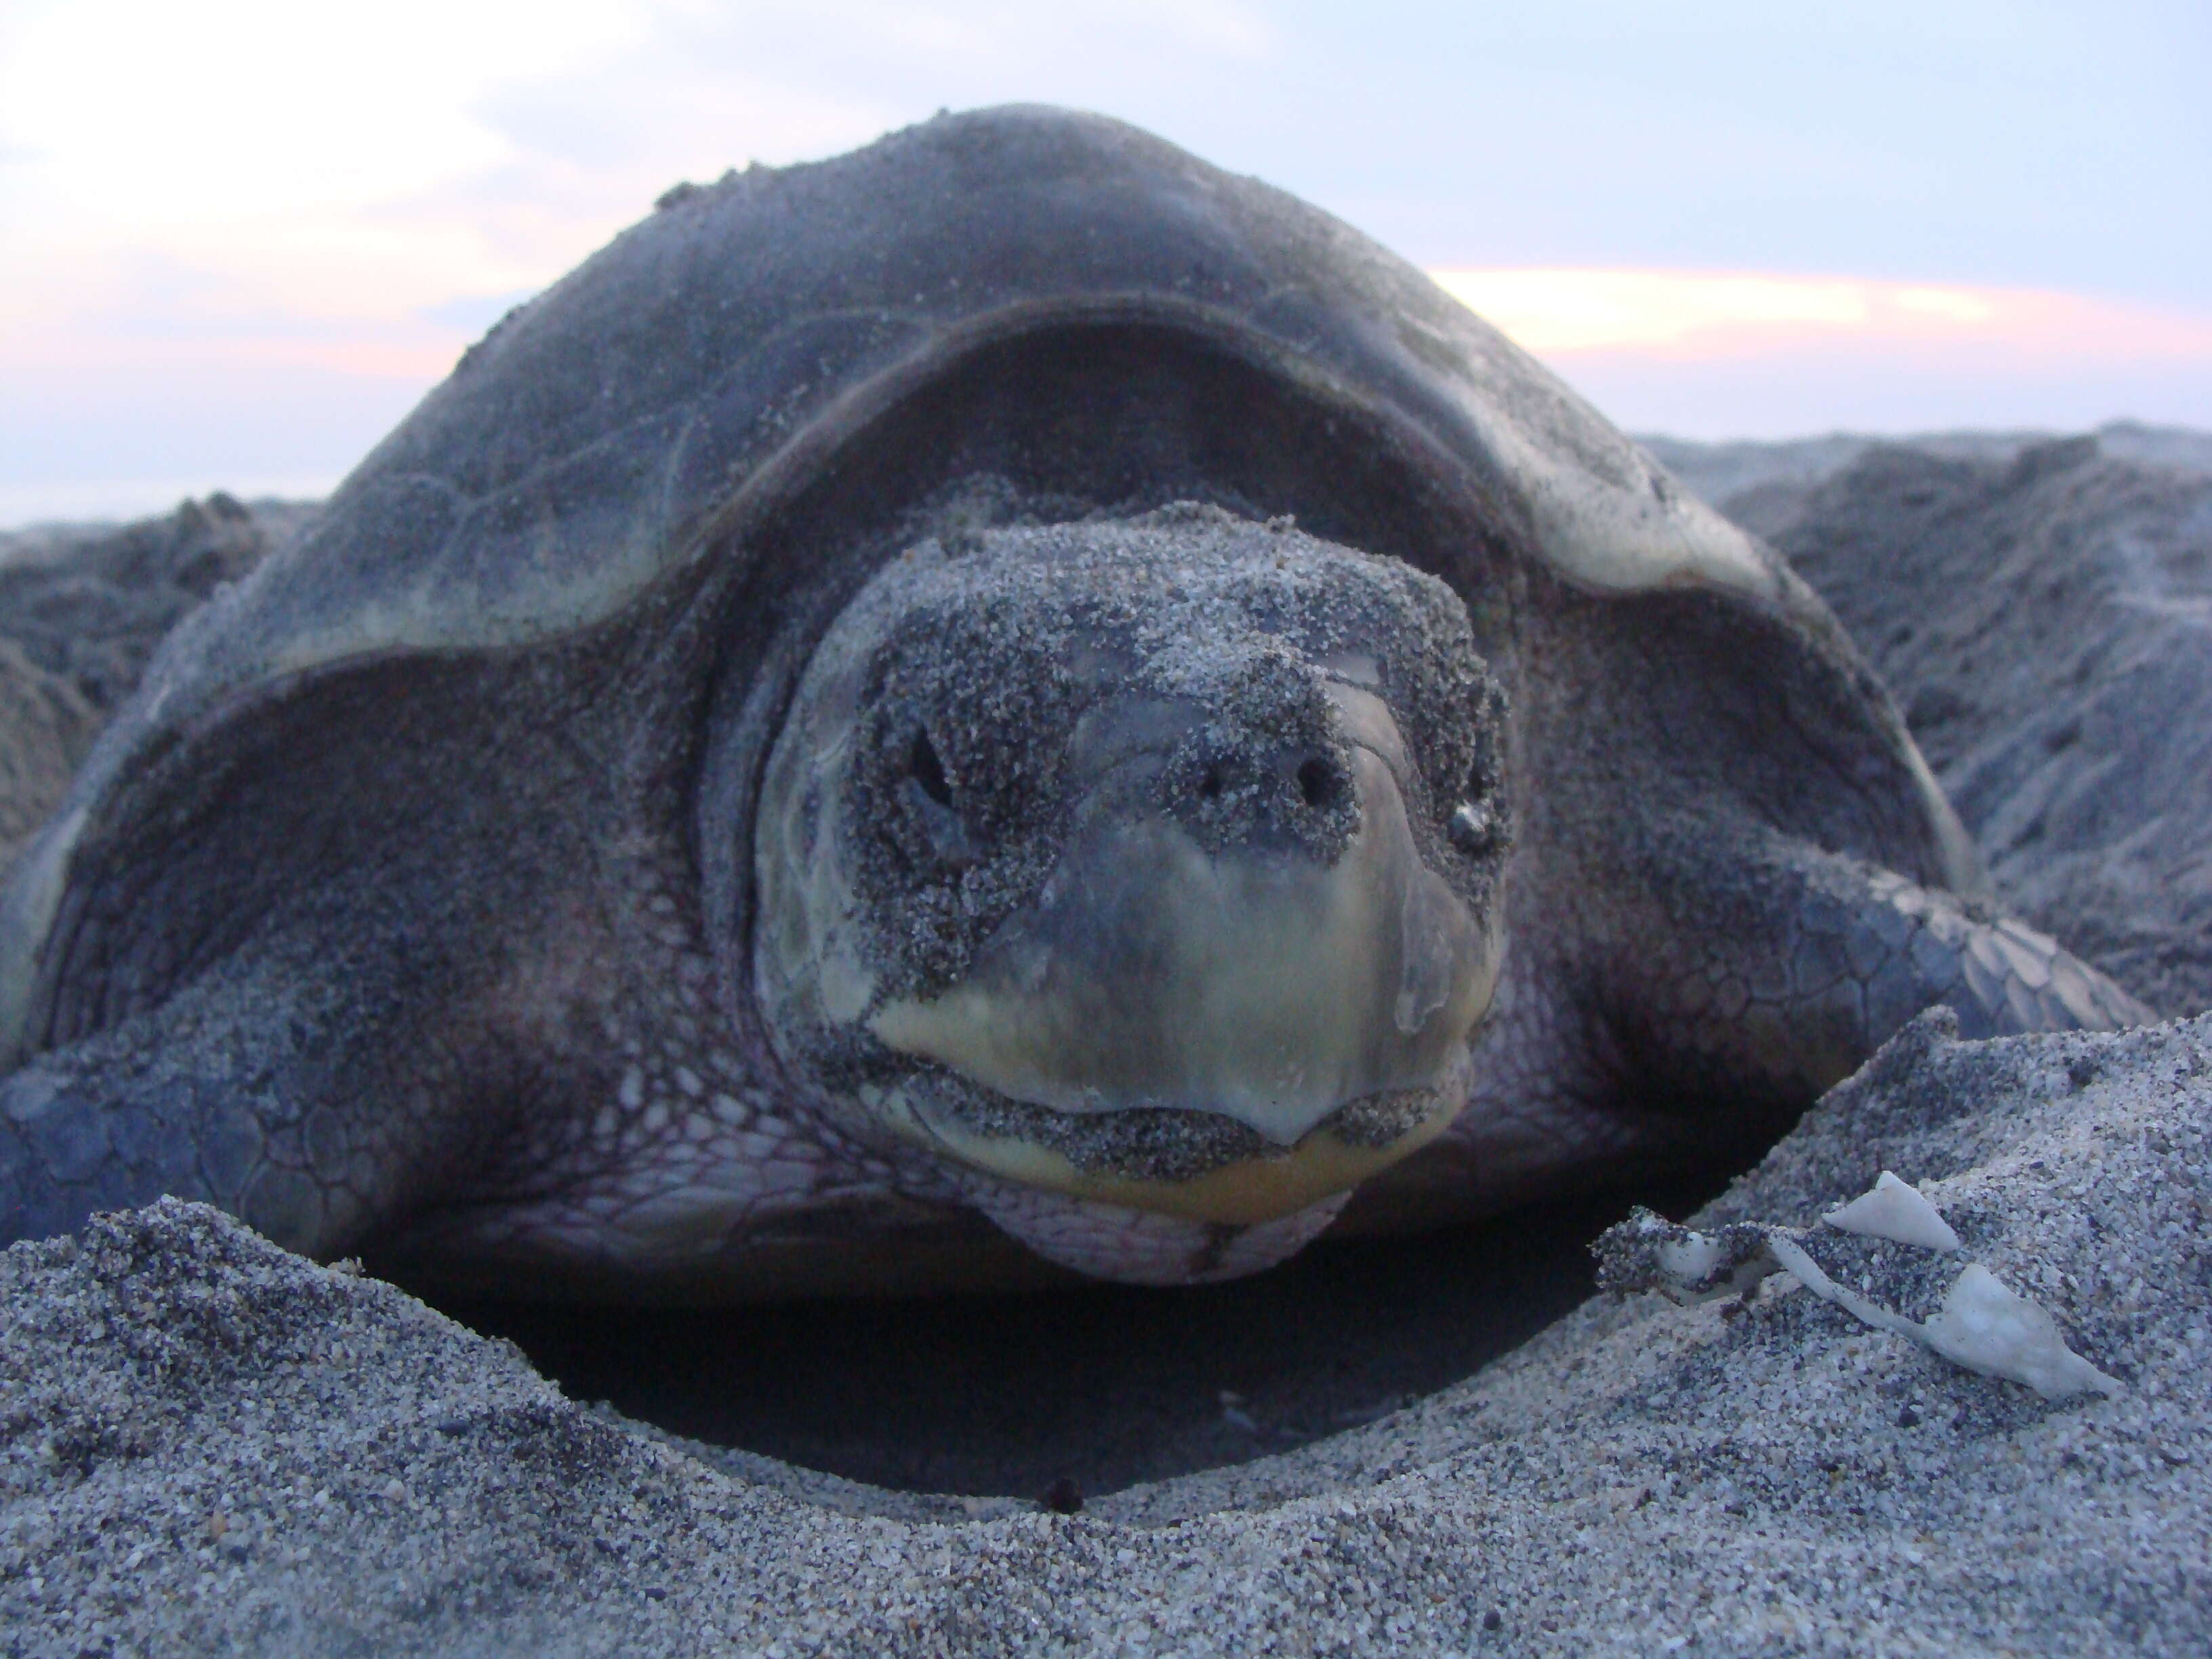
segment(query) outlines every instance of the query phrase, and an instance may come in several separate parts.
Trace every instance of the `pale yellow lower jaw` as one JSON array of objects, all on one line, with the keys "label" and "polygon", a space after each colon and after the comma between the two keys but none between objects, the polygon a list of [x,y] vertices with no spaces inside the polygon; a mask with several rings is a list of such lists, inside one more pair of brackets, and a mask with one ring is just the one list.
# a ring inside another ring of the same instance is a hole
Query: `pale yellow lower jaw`
[{"label": "pale yellow lower jaw", "polygon": [[1010,1182],[1106,1204],[1200,1221],[1240,1226],[1255,1225],[1294,1213],[1331,1194],[1347,1190],[1414,1152],[1442,1133],[1457,1114],[1457,1104],[1441,1103],[1431,1115],[1384,1147],[1368,1147],[1345,1141],[1326,1129],[1314,1130],[1292,1147],[1223,1166],[1182,1182],[1139,1179],[1083,1170],[1060,1152],[1016,1138],[981,1136],[953,1121],[921,1120],[908,1110],[900,1127],[971,1167]]},{"label": "pale yellow lower jaw", "polygon": [[1396,727],[1379,708],[1368,714],[1374,744],[1352,750],[1360,829],[1334,861],[1250,849],[1207,852],[1179,822],[1158,815],[1109,817],[1074,840],[1034,902],[1006,919],[982,945],[963,981],[927,997],[888,998],[866,1017],[866,1030],[891,1051],[936,1063],[1005,1099],[1079,1115],[1146,1106],[1200,1110],[1237,1121],[1279,1146],[1297,1146],[1346,1100],[1387,1091],[1432,1086],[1453,1065],[1491,1002],[1501,954],[1497,923],[1423,861],[1403,796],[1382,751],[1397,750]]}]

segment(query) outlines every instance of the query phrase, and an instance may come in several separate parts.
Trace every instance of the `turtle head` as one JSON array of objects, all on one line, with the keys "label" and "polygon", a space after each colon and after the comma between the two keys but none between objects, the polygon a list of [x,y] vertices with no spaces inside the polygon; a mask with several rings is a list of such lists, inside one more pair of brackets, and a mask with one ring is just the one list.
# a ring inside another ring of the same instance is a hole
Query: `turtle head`
[{"label": "turtle head", "polygon": [[[879,571],[839,616],[811,657],[768,765],[757,840],[757,988],[779,1051],[868,1129],[915,1140],[988,1178],[981,1184],[1243,1230],[1316,1210],[1438,1134],[1466,1101],[1469,1045],[1493,995],[1502,946],[1502,696],[1475,652],[1464,607],[1446,586],[1404,565],[1203,507],[1181,507],[1135,519],[995,531],[923,542]],[[1048,1255],[1067,1255],[1018,1219],[1036,1206],[985,1203],[994,1218]]]}]

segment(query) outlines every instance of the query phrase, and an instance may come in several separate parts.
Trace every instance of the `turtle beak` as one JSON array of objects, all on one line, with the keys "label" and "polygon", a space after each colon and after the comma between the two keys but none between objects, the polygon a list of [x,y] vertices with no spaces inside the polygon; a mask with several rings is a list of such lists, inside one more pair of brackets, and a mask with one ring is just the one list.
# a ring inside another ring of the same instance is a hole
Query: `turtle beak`
[{"label": "turtle beak", "polygon": [[[1078,828],[1036,898],[988,938],[963,981],[935,997],[883,1004],[868,1027],[890,1049],[937,1064],[991,1097],[1085,1119],[1135,1110],[1190,1114],[1245,1125],[1259,1139],[1252,1168],[1164,1182],[1141,1159],[1081,1170],[1020,1135],[993,1131],[962,1109],[960,1091],[908,1089],[899,1115],[954,1155],[1004,1176],[1146,1208],[1246,1223],[1283,1213],[1363,1179],[1440,1132],[1463,1101],[1468,1048],[1494,993],[1500,951],[1495,927],[1421,858],[1400,782],[1407,762],[1387,704],[1357,687],[1327,685],[1338,740],[1324,752],[1271,751],[1243,769],[1285,773],[1279,800],[1330,816],[1334,833],[1312,834],[1261,813],[1231,836],[1207,836],[1203,814],[1163,808],[1160,780],[1174,781],[1155,709],[1126,711],[1121,732],[1146,731],[1153,742],[1095,741],[1103,773],[1077,815]],[[1425,1103],[1392,1138],[1350,1140],[1324,1127],[1360,1101],[1411,1094]],[[1338,775],[1316,784],[1316,765]]]}]

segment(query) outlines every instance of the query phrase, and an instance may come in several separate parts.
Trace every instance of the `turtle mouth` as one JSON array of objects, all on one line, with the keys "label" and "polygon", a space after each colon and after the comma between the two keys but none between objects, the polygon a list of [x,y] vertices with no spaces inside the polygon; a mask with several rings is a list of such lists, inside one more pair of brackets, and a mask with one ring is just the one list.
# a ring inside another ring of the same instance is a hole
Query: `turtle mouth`
[{"label": "turtle mouth", "polygon": [[876,1118],[903,1136],[994,1177],[1096,1202],[1218,1224],[1247,1227],[1279,1218],[1346,1189],[1418,1150],[1449,1127],[1466,1097],[1463,1086],[1381,1089],[1340,1103],[1288,1146],[1273,1140],[1247,1123],[1219,1113],[1180,1106],[1128,1107],[1104,1113],[1073,1112],[1008,1097],[939,1066],[911,1070],[895,1082],[863,1085],[860,1098]]},{"label": "turtle mouth", "polygon": [[1243,845],[1210,851],[1182,824],[1159,813],[1101,814],[1071,840],[1036,899],[1006,920],[979,949],[965,979],[934,997],[882,999],[865,1019],[880,1070],[857,1091],[863,1109],[902,1137],[1004,1181],[1132,1210],[1239,1226],[1275,1220],[1357,1186],[1443,1133],[1470,1094],[1473,1037],[1492,1004],[1503,956],[1499,916],[1479,910],[1422,858],[1397,776],[1395,728],[1376,700],[1343,690],[1331,701],[1363,726],[1345,769],[1352,829],[1333,859]]}]

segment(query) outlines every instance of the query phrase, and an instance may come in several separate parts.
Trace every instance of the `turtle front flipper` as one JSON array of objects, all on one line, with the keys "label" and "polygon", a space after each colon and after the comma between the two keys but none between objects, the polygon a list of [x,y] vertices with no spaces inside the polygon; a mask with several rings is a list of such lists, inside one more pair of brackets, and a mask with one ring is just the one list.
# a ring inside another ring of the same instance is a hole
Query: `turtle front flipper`
[{"label": "turtle front flipper", "polygon": [[1640,1092],[1692,1113],[1705,1101],[1765,1101],[1791,1115],[1852,1072],[1922,1010],[1941,1003],[1954,1009],[1967,1038],[2069,1029],[2106,1030],[2155,1021],[2155,1012],[2050,939],[1984,903],[1914,882],[1894,872],[1771,830],[1708,823],[1649,842],[1637,897],[1604,940],[1605,1023]]},{"label": "turtle front flipper", "polygon": [[407,1010],[423,1007],[432,974],[388,951],[364,951],[358,938],[343,948],[300,932],[261,939],[160,1004],[79,1041],[36,1054],[0,1083],[0,1241],[70,1231],[97,1210],[136,1206],[167,1194],[215,1203],[287,1248],[324,1257],[354,1249],[365,1229],[413,1190],[428,1184],[441,1126],[431,1121],[434,1094],[395,1075],[395,1057],[410,1053],[435,1066],[442,1044],[427,1031],[406,1041]]},{"label": "turtle front flipper", "polygon": [[[117,751],[97,750],[71,806],[23,860],[0,921],[0,1237],[40,1237],[78,1226],[93,1212],[172,1194],[216,1203],[283,1245],[321,1256],[353,1252],[460,1185],[482,1192],[544,1139],[510,1131],[518,1120],[568,1123],[553,1093],[595,1087],[596,1072],[556,1039],[598,1013],[611,954],[586,912],[592,842],[572,822],[591,774],[572,755],[579,742],[531,690],[534,665],[520,659],[496,665],[362,664],[295,678],[93,789]],[[502,746],[518,775],[496,793],[453,744],[460,734]]]},{"label": "turtle front flipper", "polygon": [[[1533,1195],[1595,1182],[1753,1158],[1923,1009],[1948,1005],[1968,1038],[2064,1029],[2111,1029],[2155,1020],[2156,1013],[2048,938],[1978,903],[1778,831],[1723,820],[1660,817],[1631,840],[1603,884],[1590,878],[1524,893],[1512,927],[1516,945],[1475,1057],[1469,1103],[1447,1133],[1424,1152],[1361,1191],[1338,1231],[1390,1230],[1480,1217]],[[1578,926],[1544,930],[1531,918],[1559,917],[1571,907]]]}]

